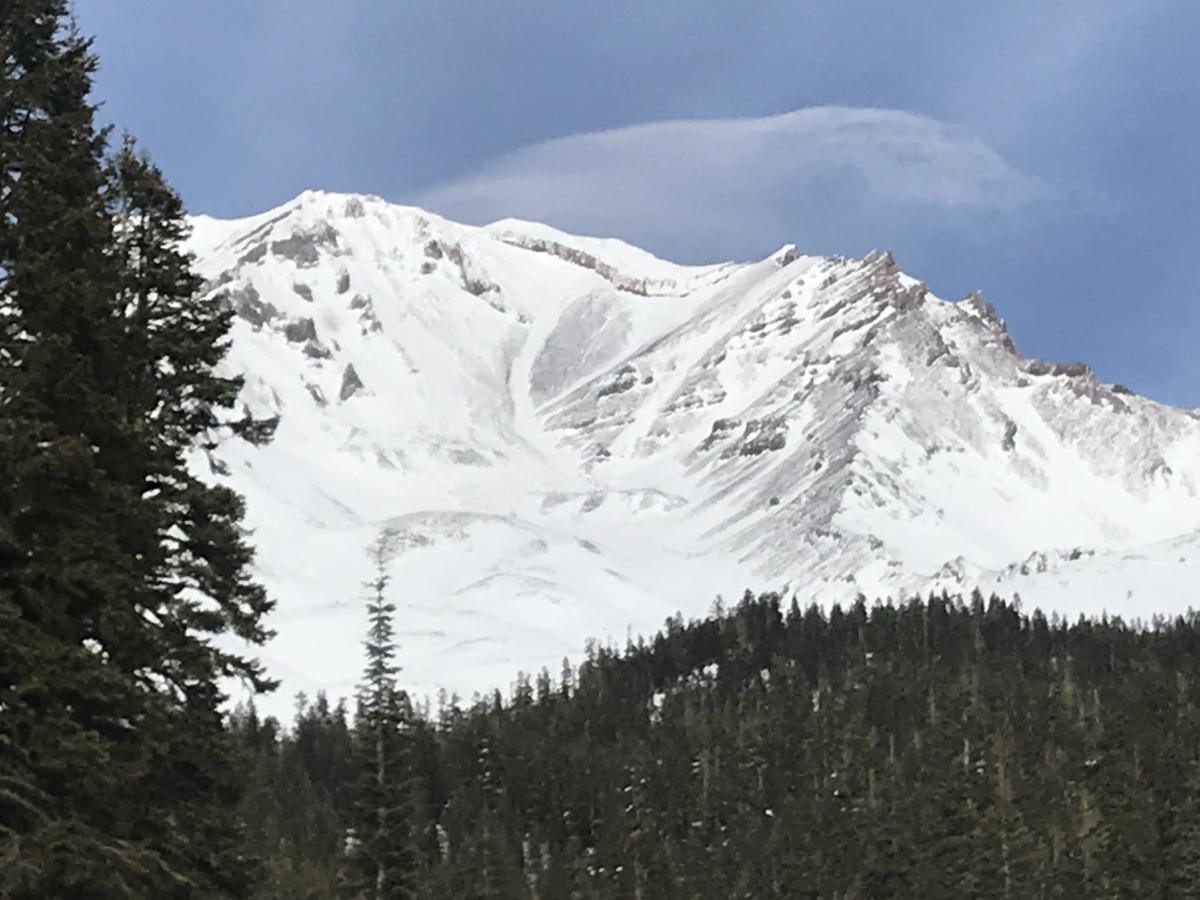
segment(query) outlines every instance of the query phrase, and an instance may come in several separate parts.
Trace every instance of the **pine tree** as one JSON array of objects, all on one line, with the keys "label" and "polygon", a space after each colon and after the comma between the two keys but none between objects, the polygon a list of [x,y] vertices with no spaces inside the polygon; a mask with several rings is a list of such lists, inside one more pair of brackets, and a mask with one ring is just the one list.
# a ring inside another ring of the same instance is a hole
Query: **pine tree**
[{"label": "pine tree", "polygon": [[[105,134],[95,127],[88,95],[96,59],[70,23],[63,0],[15,0],[0,7],[0,164],[0,555],[0,859],[0,893],[13,897],[135,896],[188,897],[247,895],[251,877],[240,847],[218,678],[237,674],[266,687],[257,663],[215,648],[211,636],[227,631],[254,643],[266,637],[260,623],[270,604],[249,575],[251,553],[240,528],[242,501],[226,489],[203,485],[186,469],[185,456],[198,441],[214,442],[239,383],[215,376],[230,318],[196,301],[197,281],[179,244],[187,232],[181,204],[152,167],[126,147],[105,167]],[[264,440],[270,428],[231,422],[244,437]]]},{"label": "pine tree", "polygon": [[369,551],[375,576],[365,586],[370,592],[367,609],[369,623],[365,645],[367,660],[358,696],[354,734],[355,770],[355,792],[350,840],[347,855],[349,883],[355,896],[374,900],[389,900],[411,896],[415,865],[411,819],[411,792],[405,730],[412,718],[407,695],[397,687],[393,617],[396,609],[386,596],[390,579],[387,571],[392,541],[385,532],[373,543]]},{"label": "pine tree", "polygon": [[[95,63],[86,41],[65,27],[64,3],[26,1],[6,4],[0,12],[0,56],[5,61],[0,96],[3,133],[0,150],[0,485],[0,709],[3,857],[11,863],[0,867],[0,892],[8,896],[50,896],[92,885],[124,891],[144,881],[137,870],[156,867],[154,859],[109,812],[120,807],[120,784],[149,759],[133,735],[149,715],[135,687],[105,665],[106,643],[101,612],[107,596],[133,587],[134,579],[121,535],[121,506],[135,498],[103,477],[93,449],[107,437],[114,404],[100,389],[95,369],[97,350],[105,345],[115,269],[106,255],[110,234],[101,196],[103,137],[95,131],[87,95]],[[50,874],[64,855],[73,860],[73,874]]]},{"label": "pine tree", "polygon": [[172,708],[163,763],[152,769],[145,788],[157,791],[182,827],[178,866],[205,872],[204,879],[235,897],[250,879],[242,857],[242,840],[234,813],[237,793],[220,706],[224,699],[216,684],[221,677],[238,676],[260,689],[268,685],[258,661],[221,650],[203,636],[228,631],[253,644],[266,639],[261,620],[271,607],[263,589],[248,575],[253,555],[241,529],[242,500],[228,488],[204,483],[189,470],[185,457],[195,448],[212,450],[223,431],[257,443],[269,437],[273,422],[226,421],[242,382],[214,372],[226,352],[232,313],[217,304],[197,301],[201,284],[181,246],[188,233],[182,204],[158,171],[127,139],[108,163],[105,197],[113,223],[113,256],[120,265],[116,302],[120,362],[108,386],[118,403],[128,439],[115,445],[105,469],[136,487],[141,499],[138,508],[148,540],[137,554],[143,565],[136,602],[140,612],[151,614],[158,627],[151,632],[144,623],[122,648],[128,671],[156,670]]}]

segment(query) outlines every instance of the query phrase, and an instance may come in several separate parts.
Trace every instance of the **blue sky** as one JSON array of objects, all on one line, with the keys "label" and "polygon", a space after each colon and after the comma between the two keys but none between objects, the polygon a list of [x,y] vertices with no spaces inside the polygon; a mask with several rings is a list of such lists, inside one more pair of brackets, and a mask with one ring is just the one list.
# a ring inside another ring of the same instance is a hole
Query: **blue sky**
[{"label": "blue sky", "polygon": [[1099,375],[1176,405],[1200,406],[1200,66],[1200,4],[1192,0],[1068,0],[971,4],[959,0],[711,3],[550,0],[344,0],[211,0],[195,5],[146,0],[78,0],[76,13],[102,58],[96,88],[104,119],[139,136],[194,211],[229,217],[262,211],[308,188],[368,192],[478,223],[507,215],[541,219],[569,230],[620,236],[681,262],[758,257],[790,242],[806,251],[860,255],[872,248],[891,248],[903,268],[949,299],[979,287],[1005,317],[1020,349],[1031,355],[1093,363]]}]

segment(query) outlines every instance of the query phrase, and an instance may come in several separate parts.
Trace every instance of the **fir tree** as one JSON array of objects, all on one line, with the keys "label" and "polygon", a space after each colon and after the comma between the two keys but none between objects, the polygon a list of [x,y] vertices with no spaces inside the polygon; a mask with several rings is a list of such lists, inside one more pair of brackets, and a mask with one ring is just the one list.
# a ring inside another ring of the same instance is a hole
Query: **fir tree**
[{"label": "fir tree", "polygon": [[[87,96],[95,63],[87,43],[67,26],[63,3],[26,0],[0,8],[0,116],[4,117],[0,150],[0,436],[0,621],[0,728],[3,841],[0,892],[8,896],[66,896],[88,888],[132,891],[160,866],[153,853],[119,820],[123,789],[155,752],[136,736],[153,719],[160,722],[165,710],[140,696],[137,686],[106,664],[111,637],[103,611],[110,597],[135,589],[136,575],[122,535],[123,510],[137,498],[105,476],[94,449],[110,439],[116,403],[102,389],[98,367],[111,337],[110,316],[116,273],[107,253],[111,234],[101,195],[103,138],[94,128]],[[53,872],[72,859],[71,872]]]},{"label": "fir tree", "polygon": [[[266,637],[260,621],[271,604],[249,576],[251,553],[240,528],[241,500],[227,490],[203,485],[186,469],[185,456],[197,442],[214,441],[239,385],[213,373],[224,354],[228,315],[196,301],[198,283],[179,244],[187,232],[182,207],[155,169],[126,147],[105,167],[105,134],[95,127],[88,97],[95,62],[87,42],[74,31],[62,0],[17,0],[0,7],[0,164],[0,577],[0,859],[0,893],[13,897],[139,896],[188,897],[248,895],[250,879],[235,818],[236,794],[217,680],[235,674],[266,687],[257,663],[217,649],[211,636],[228,631],[254,643]],[[264,439],[270,426],[230,425],[250,439]]]},{"label": "fir tree", "polygon": [[412,810],[405,730],[412,717],[407,695],[397,687],[393,617],[396,607],[387,598],[389,556],[392,550],[390,537],[384,532],[369,549],[375,577],[364,586],[370,591],[367,607],[369,626],[364,644],[367,660],[358,695],[354,739],[355,766],[354,801],[348,853],[349,881],[355,896],[377,900],[411,897],[415,864],[411,818]]}]

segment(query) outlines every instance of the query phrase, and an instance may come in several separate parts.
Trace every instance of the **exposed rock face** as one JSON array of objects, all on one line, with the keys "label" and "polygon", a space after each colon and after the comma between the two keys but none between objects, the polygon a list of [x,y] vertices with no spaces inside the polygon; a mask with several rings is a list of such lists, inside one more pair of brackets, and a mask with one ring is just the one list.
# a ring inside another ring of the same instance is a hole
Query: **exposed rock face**
[{"label": "exposed rock face", "polygon": [[266,243],[261,243],[254,246],[248,251],[240,257],[239,262],[243,264],[252,264],[261,261],[266,255],[268,249]]},{"label": "exposed rock face", "polygon": [[339,399],[344,402],[349,399],[360,390],[364,388],[364,384],[359,377],[353,365],[349,364],[344,368],[339,396]]},{"label": "exposed rock face", "polygon": [[305,356],[315,360],[322,360],[332,358],[332,351],[315,339],[306,343],[303,349]]},{"label": "exposed rock face", "polygon": [[1015,449],[1016,445],[1016,437],[1018,430],[1018,426],[1010,418],[1006,422],[1004,436],[1002,442],[1002,448],[1007,451],[1011,451]]},{"label": "exposed rock face", "polygon": [[306,389],[318,407],[323,408],[327,406],[328,402],[323,392],[319,386],[309,383],[305,384]]},{"label": "exposed rock face", "polygon": [[1049,375],[1063,376],[1073,378],[1095,378],[1090,366],[1082,362],[1052,363],[1037,359],[1027,359],[1024,365],[1024,370],[1030,374],[1038,376]]},{"label": "exposed rock face", "polygon": [[[481,275],[473,264],[464,255],[462,248],[457,244],[444,245],[435,239],[425,245],[424,254],[431,260],[439,260],[444,258],[456,268],[461,287],[475,297],[500,290],[499,286]],[[433,271],[435,267],[431,262],[422,266],[422,271]]]},{"label": "exposed rock face", "polygon": [[[612,266],[604,263],[591,254],[551,241],[536,239],[523,239],[515,237],[507,240],[513,244],[535,252],[548,253],[576,265],[590,269],[620,290],[644,296],[650,295],[650,288],[646,280],[630,277],[619,272]],[[665,293],[668,286],[662,285]]]},{"label": "exposed rock face", "polygon": [[[687,286],[674,279],[659,279],[634,276],[623,272],[614,266],[585,251],[551,240],[530,237],[518,234],[506,234],[500,238],[509,244],[540,253],[546,253],[578,266],[589,269],[611,284],[618,290],[641,296],[680,296],[688,293]],[[797,257],[793,256],[781,264],[786,264]]]},{"label": "exposed rock face", "polygon": [[247,284],[240,288],[229,290],[226,294],[227,301],[238,316],[256,328],[260,328],[274,320],[279,316],[279,311],[274,305],[261,299],[259,294],[253,284]]},{"label": "exposed rock face", "polygon": [[764,452],[781,450],[786,446],[787,420],[785,416],[747,421],[740,441],[723,452],[722,456],[731,456],[735,452],[744,456],[755,456]]},{"label": "exposed rock face", "polygon": [[272,254],[292,261],[302,268],[314,266],[321,260],[321,250],[337,250],[337,234],[331,226],[326,224],[315,228],[295,231],[288,237],[270,242],[270,250]]},{"label": "exposed rock face", "polygon": [[294,343],[301,343],[307,341],[315,341],[317,337],[315,324],[312,318],[303,318],[286,324],[284,331],[287,340]]},{"label": "exposed rock face", "polygon": [[631,365],[625,365],[620,369],[609,379],[598,387],[596,394],[598,398],[620,393],[630,390],[640,382],[636,368]]}]

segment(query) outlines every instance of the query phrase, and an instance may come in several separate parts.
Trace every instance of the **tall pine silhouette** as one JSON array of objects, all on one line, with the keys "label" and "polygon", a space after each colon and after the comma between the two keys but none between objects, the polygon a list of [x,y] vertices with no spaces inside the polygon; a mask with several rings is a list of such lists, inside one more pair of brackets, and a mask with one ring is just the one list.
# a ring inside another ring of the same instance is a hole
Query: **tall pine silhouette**
[{"label": "tall pine silhouette", "polygon": [[370,591],[367,609],[369,623],[365,645],[367,660],[357,702],[354,754],[355,772],[352,832],[347,857],[350,883],[355,896],[375,900],[390,900],[412,896],[414,858],[411,792],[405,730],[412,717],[408,698],[396,684],[395,641],[393,621],[395,607],[387,598],[390,543],[387,533],[380,535],[369,550],[375,576],[364,586]]},{"label": "tall pine silhouette", "polygon": [[230,429],[253,441],[267,439],[270,425],[228,421],[240,385],[213,372],[224,353],[230,313],[196,300],[199,284],[179,243],[187,235],[182,206],[155,169],[127,143],[109,160],[88,99],[95,62],[88,42],[74,31],[63,0],[15,0],[0,7],[0,118],[0,485],[0,834],[0,894],[13,897],[249,896],[251,873],[241,849],[218,678],[238,675],[267,687],[257,662],[217,649],[211,638],[225,632],[258,643],[269,601],[248,574],[252,556],[241,529],[242,504],[233,492],[200,483],[184,465],[187,453]]}]

